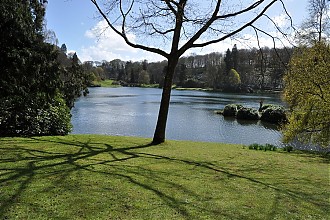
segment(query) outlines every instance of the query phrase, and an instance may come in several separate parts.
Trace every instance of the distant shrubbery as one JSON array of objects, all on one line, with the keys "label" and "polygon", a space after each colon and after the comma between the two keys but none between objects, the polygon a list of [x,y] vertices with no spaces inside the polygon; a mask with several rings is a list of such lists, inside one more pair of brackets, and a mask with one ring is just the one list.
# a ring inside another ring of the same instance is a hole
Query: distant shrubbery
[{"label": "distant shrubbery", "polygon": [[271,144],[267,144],[263,145],[254,143],[254,144],[249,145],[248,148],[251,149],[257,150],[272,151],[276,151],[277,149],[277,147],[276,146]]}]

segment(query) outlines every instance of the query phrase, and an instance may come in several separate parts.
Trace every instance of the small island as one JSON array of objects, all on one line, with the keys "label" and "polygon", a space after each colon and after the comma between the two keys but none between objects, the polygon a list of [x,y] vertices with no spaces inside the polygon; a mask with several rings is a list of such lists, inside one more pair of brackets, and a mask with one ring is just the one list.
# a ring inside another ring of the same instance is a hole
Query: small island
[{"label": "small island", "polygon": [[229,104],[225,106],[223,110],[219,110],[215,111],[216,114],[220,114],[224,116],[225,117],[234,117],[238,119],[245,120],[258,120],[265,121],[271,123],[281,125],[279,124],[284,124],[288,122],[287,114],[285,109],[283,106],[268,104],[264,105],[263,106],[262,101],[258,110],[253,108],[245,107],[243,105],[237,104]]}]

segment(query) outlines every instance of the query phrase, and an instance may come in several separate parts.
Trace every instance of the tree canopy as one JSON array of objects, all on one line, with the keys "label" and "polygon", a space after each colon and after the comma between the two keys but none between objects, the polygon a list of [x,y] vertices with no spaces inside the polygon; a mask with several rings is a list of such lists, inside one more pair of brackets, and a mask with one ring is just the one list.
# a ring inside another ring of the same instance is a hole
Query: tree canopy
[{"label": "tree canopy", "polygon": [[285,84],[284,98],[289,105],[291,112],[289,119],[289,124],[285,127],[284,134],[285,141],[290,141],[296,138],[301,141],[306,143],[310,142],[316,144],[328,147],[330,146],[330,70],[330,48],[329,44],[321,41],[311,47],[303,46],[295,51],[290,64],[290,69],[286,74],[284,78]]}]

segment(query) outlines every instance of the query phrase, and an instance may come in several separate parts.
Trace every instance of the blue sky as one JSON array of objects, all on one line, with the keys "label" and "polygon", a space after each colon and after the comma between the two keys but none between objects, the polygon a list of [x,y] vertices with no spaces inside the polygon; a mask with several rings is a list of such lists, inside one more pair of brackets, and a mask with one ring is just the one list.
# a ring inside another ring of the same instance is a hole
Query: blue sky
[{"label": "blue sky", "polygon": [[[59,42],[59,46],[63,43],[65,43],[69,51],[73,51],[77,52],[78,56],[82,61],[93,60],[110,60],[117,59],[138,61],[141,60],[146,59],[150,61],[163,60],[162,57],[139,50],[128,47],[123,41],[112,33],[108,32],[104,38],[99,39],[93,31],[98,27],[103,27],[106,25],[96,17],[98,16],[95,6],[88,0],[49,0],[46,13],[47,27],[55,32]],[[300,24],[303,18],[307,17],[307,0],[284,0],[288,11],[292,17],[295,24]],[[212,47],[191,51],[189,53],[193,52],[199,54],[214,52],[224,52],[227,48],[231,48],[236,43],[239,48],[244,46],[233,40],[228,40],[217,45],[212,45]],[[281,19],[282,11],[280,11],[280,7],[275,7],[268,13],[272,18],[276,18],[280,24],[285,21]],[[271,46],[271,39],[264,39],[261,37],[262,44]]]}]

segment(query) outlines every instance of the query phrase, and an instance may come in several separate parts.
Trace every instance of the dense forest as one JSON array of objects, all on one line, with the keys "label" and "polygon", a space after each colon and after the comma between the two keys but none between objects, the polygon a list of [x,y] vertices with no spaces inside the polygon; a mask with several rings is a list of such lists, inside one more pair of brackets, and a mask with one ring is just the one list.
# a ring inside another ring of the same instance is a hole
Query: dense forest
[{"label": "dense forest", "polygon": [[[283,87],[283,77],[293,51],[293,48],[270,48],[266,47],[258,49],[257,48],[247,49],[238,49],[235,44],[232,49],[228,49],[224,54],[219,52],[202,55],[191,54],[193,55],[180,58],[179,63],[176,69],[174,79],[174,83],[177,87],[192,88],[207,88],[224,91],[232,91],[251,92],[256,89],[261,90],[281,90]],[[99,62],[87,61],[82,64],[87,76],[96,81],[111,79],[122,85],[139,86],[143,84],[158,84],[161,88],[163,81],[164,72],[167,65],[167,61],[155,62],[148,63],[147,59],[139,62],[125,61],[117,59],[110,61],[105,61]]]}]

